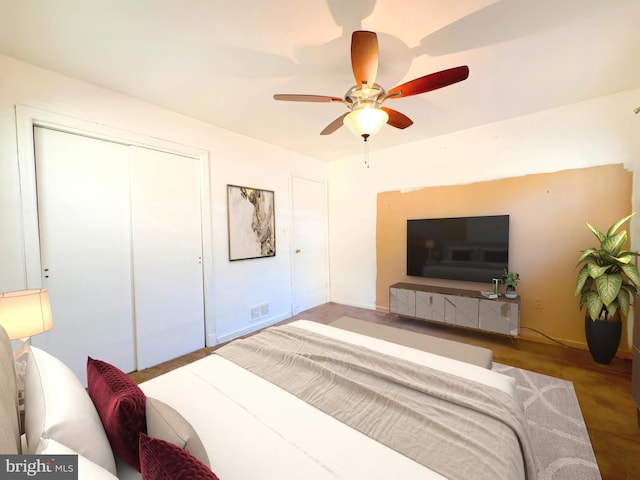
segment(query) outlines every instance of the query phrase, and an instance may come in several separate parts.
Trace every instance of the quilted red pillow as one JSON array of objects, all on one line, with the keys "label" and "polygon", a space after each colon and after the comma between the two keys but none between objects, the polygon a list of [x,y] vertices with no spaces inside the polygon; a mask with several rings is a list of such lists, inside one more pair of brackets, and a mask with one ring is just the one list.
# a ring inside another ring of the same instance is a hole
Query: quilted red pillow
[{"label": "quilted red pillow", "polygon": [[169,442],[148,436],[144,433],[140,435],[139,446],[142,480],[219,480],[217,476],[203,463],[187,451]]},{"label": "quilted red pillow", "polygon": [[145,415],[146,397],[140,388],[132,381],[128,375],[116,367],[103,361],[93,359],[89,357],[87,363],[88,392],[97,410],[114,453],[118,454],[121,458],[140,472],[139,449],[139,436],[141,432],[146,433],[146,419]]}]

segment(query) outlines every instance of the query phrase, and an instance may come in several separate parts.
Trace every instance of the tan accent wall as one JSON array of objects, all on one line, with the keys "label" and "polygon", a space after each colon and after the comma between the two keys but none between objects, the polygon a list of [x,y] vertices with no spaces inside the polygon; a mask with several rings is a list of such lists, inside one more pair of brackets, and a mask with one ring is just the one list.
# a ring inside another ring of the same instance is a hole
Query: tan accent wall
[{"label": "tan accent wall", "polygon": [[[576,263],[580,250],[597,245],[597,240],[584,224],[588,222],[603,230],[631,211],[632,174],[620,164],[524,176],[464,185],[431,187],[405,192],[394,191],[378,193],[377,202],[377,261],[376,304],[378,310],[389,311],[389,286],[399,281],[489,290],[492,285],[412,277],[406,277],[406,219],[510,214],[510,270],[520,273],[518,292],[521,297],[521,326],[534,329],[570,345],[586,348],[584,332],[584,311],[578,310],[578,298],[574,296]],[[548,343],[544,336],[523,327],[520,337]],[[625,356],[629,350],[623,327],[623,337],[619,353]],[[622,228],[629,230],[628,222]]]}]

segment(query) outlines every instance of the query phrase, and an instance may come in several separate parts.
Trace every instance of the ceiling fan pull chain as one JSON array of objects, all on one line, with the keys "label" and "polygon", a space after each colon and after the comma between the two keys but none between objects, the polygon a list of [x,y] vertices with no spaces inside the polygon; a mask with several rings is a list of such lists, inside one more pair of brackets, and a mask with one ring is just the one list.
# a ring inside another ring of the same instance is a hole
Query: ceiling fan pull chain
[{"label": "ceiling fan pull chain", "polygon": [[369,135],[361,135],[364,139],[364,161],[366,168],[370,168],[369,155],[369,145],[367,140],[368,140]]}]

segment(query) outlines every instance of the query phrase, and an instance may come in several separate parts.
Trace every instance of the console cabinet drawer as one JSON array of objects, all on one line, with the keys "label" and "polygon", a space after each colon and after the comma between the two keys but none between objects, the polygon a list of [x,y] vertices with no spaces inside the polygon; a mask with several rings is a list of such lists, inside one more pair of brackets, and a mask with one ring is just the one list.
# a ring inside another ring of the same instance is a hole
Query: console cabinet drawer
[{"label": "console cabinet drawer", "polygon": [[479,329],[509,335],[518,335],[519,321],[519,305],[516,303],[505,302],[497,300],[485,300],[481,299],[479,305]]},{"label": "console cabinet drawer", "polygon": [[446,295],[445,302],[445,313],[446,323],[472,328],[478,328],[478,299],[459,296]]},{"label": "console cabinet drawer", "polygon": [[416,292],[411,290],[392,288],[390,290],[390,309],[399,315],[403,315],[415,317],[416,315]]},{"label": "console cabinet drawer", "polygon": [[418,318],[443,323],[445,322],[445,296],[441,294],[431,292],[417,291],[416,294],[416,311],[415,316]]}]

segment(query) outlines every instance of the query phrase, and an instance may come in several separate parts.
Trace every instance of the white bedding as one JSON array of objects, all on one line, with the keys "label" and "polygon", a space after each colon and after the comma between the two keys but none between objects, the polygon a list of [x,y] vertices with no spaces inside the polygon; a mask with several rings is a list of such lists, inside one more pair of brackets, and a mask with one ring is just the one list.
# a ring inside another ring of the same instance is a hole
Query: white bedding
[{"label": "white bedding", "polygon": [[[438,479],[443,477],[408,458],[363,435],[259,377],[216,355],[212,355],[139,385],[146,395],[160,399],[175,408],[196,428],[207,450],[213,471],[223,480],[246,480],[255,478],[279,480],[320,479],[347,479],[362,478],[386,480],[394,478],[419,479]],[[292,323],[297,327],[356,344],[493,386],[515,396],[515,385],[513,379],[480,367],[317,323],[302,320]],[[123,479],[137,476],[120,472]]]}]

